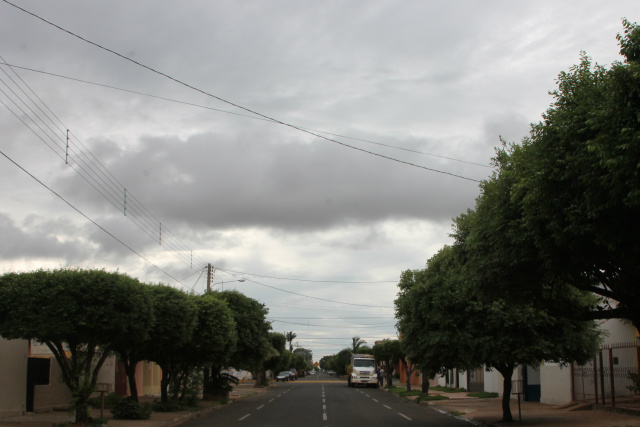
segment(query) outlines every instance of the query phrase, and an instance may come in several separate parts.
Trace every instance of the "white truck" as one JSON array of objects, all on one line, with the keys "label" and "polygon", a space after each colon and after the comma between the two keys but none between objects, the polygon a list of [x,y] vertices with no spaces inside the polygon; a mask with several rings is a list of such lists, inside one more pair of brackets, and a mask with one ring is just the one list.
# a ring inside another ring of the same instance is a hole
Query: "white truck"
[{"label": "white truck", "polygon": [[358,384],[369,386],[378,387],[378,383],[375,359],[373,355],[365,354],[354,354],[351,358],[351,363],[348,369],[348,386],[353,387]]}]

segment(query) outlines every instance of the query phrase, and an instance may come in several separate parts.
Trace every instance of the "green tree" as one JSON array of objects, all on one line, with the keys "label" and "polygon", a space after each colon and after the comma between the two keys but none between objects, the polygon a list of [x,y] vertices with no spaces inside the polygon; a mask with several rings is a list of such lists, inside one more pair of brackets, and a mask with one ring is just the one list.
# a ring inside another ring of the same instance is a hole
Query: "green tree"
[{"label": "green tree", "polygon": [[168,402],[168,388],[170,384],[180,371],[180,361],[183,356],[185,346],[189,343],[198,321],[198,312],[194,299],[187,294],[173,287],[166,285],[159,284],[149,287],[155,316],[155,321],[151,329],[148,341],[143,352],[144,359],[156,362],[162,368],[161,387],[161,402]]},{"label": "green tree", "polygon": [[289,344],[289,351],[293,352],[293,346],[292,342],[297,336],[298,335],[291,331],[285,334],[286,339]]},{"label": "green tree", "polygon": [[322,357],[319,362],[319,367],[324,370],[330,370],[329,365],[328,367],[329,361],[335,356],[333,355],[326,355]]},{"label": "green tree", "polygon": [[107,272],[103,270],[88,270],[66,268],[49,271],[41,270],[19,274],[9,273],[0,277],[0,335],[9,339],[34,339],[46,344],[53,354],[61,369],[63,381],[69,388],[73,397],[73,406],[75,410],[75,423],[85,426],[89,420],[89,399],[94,390],[100,369],[113,348],[113,343],[123,336],[133,341],[143,340],[147,332],[146,327],[150,314],[145,305],[148,301],[140,283],[136,280],[124,274]]},{"label": "green tree", "polygon": [[293,353],[301,356],[307,365],[306,371],[310,369],[309,368],[313,363],[313,354],[311,350],[300,347],[294,350]]},{"label": "green tree", "polygon": [[402,337],[396,358],[400,360],[407,358],[417,365],[423,374],[422,393],[428,393],[428,379],[453,368],[464,369],[475,368],[478,362],[471,361],[472,330],[457,330],[448,326],[456,320],[451,318],[458,315],[458,311],[464,308],[464,299],[452,284],[454,269],[451,264],[453,260],[452,255],[453,248],[445,246],[437,255],[430,259],[425,270],[407,270],[401,274],[398,296],[395,302],[396,308],[397,327]]},{"label": "green tree", "polygon": [[138,402],[138,392],[135,374],[137,365],[143,358],[143,352],[149,338],[149,333],[155,320],[155,316],[153,312],[153,306],[148,284],[138,284],[138,292],[142,292],[144,301],[137,310],[141,320],[137,327],[141,329],[140,333],[137,335],[138,339],[132,339],[133,337],[128,334],[120,334],[113,340],[112,345],[114,350],[118,355],[120,360],[123,364],[128,380],[130,395],[131,400]]},{"label": "green tree", "polygon": [[356,337],[352,337],[352,351],[354,354],[358,353],[358,349],[362,346],[367,344],[367,342],[359,337],[360,336],[354,336]]},{"label": "green tree", "polygon": [[184,400],[184,393],[187,389],[186,383],[194,371],[204,366],[222,366],[236,350],[237,338],[236,324],[231,310],[225,301],[221,300],[214,294],[206,294],[201,296],[189,296],[195,306],[197,314],[195,326],[189,340],[185,342],[179,355],[175,358],[176,368],[180,374],[173,376],[173,398],[178,398],[178,393],[183,392],[180,398]]},{"label": "green tree", "polygon": [[231,355],[230,359],[236,369],[254,370],[259,369],[269,352],[271,345],[269,341],[271,325],[266,319],[268,310],[265,306],[254,299],[250,298],[239,292],[234,290],[215,293],[216,297],[226,302],[231,310],[236,326],[236,332],[238,337],[238,341],[236,351]]},{"label": "green tree", "polygon": [[395,349],[395,344],[391,343],[398,340],[384,340],[375,344],[372,350],[372,352],[376,360],[383,365],[387,378],[386,382],[389,386],[392,382],[392,375],[396,365],[400,362],[401,353]]},{"label": "green tree", "polygon": [[271,324],[265,319],[269,311],[265,306],[254,299],[250,298],[240,292],[234,291],[215,292],[216,297],[226,302],[231,310],[236,325],[237,343],[235,350],[226,362],[237,369],[248,370],[252,372],[258,372],[263,377],[258,379],[257,384],[261,384],[264,378],[263,363],[268,357],[272,348],[269,339]]},{"label": "green tree", "polygon": [[640,29],[637,24],[623,20],[624,34],[618,36],[623,62],[614,63],[610,69],[595,65],[583,54],[581,63],[558,75],[558,90],[552,92],[555,101],[543,116],[543,121],[532,126],[530,134],[519,146],[513,145],[508,148],[503,165],[512,170],[516,180],[511,197],[522,213],[524,223],[545,263],[546,271],[558,276],[573,286],[600,296],[600,306],[590,314],[592,318],[622,318],[630,320],[640,329],[640,262],[640,246],[637,238],[640,234],[640,180],[640,120]]},{"label": "green tree", "polygon": [[284,335],[280,333],[274,332],[269,332],[269,341],[272,349],[270,353],[268,358],[264,362],[264,370],[271,370],[275,375],[280,371],[279,368],[282,364],[286,365],[290,364],[288,359],[284,364],[282,360],[285,355],[286,345],[286,339]]},{"label": "green tree", "polygon": [[335,370],[338,376],[342,376],[347,374],[347,367],[350,365],[352,353],[351,349],[345,348],[335,355],[330,361],[330,370]]},{"label": "green tree", "polygon": [[[402,281],[403,289],[396,304],[404,348],[421,363],[435,370],[439,366],[447,368],[471,369],[484,365],[488,369],[496,369],[503,377],[503,421],[512,421],[510,407],[511,377],[517,365],[537,366],[543,360],[562,363],[577,361],[582,364],[592,358],[599,344],[599,333],[594,322],[581,320],[574,317],[562,317],[533,301],[515,303],[504,298],[496,297],[487,298],[481,276],[476,275],[471,265],[478,257],[468,258],[456,256],[463,249],[446,247],[428,261],[426,272],[404,272]],[[575,306],[589,305],[593,302],[589,295],[573,290],[573,296],[564,295],[562,299]],[[517,282],[518,277],[506,275],[499,279],[503,282]],[[511,262],[507,257],[505,263]]]},{"label": "green tree", "polygon": [[353,353],[356,354],[372,354],[372,348],[366,345],[362,345]]}]

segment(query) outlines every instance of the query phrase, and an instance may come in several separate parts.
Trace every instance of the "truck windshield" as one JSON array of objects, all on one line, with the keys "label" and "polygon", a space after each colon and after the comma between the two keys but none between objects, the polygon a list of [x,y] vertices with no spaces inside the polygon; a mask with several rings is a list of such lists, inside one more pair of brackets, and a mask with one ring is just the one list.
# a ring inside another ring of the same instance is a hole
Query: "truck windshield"
[{"label": "truck windshield", "polygon": [[355,359],[354,362],[354,367],[361,368],[365,367],[368,368],[374,368],[375,366],[375,361],[372,359]]}]

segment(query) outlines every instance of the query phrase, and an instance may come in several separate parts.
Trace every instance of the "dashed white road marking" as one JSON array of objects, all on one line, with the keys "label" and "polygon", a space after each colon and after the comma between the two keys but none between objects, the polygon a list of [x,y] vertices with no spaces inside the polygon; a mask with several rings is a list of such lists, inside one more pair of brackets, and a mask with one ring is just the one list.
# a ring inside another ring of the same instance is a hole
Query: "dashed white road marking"
[{"label": "dashed white road marking", "polygon": [[241,421],[245,419],[251,415],[252,414],[248,414],[244,416],[240,418],[239,417],[239,421]]},{"label": "dashed white road marking", "polygon": [[391,410],[392,408],[388,406],[383,404],[384,407]]},{"label": "dashed white road marking", "polygon": [[412,419],[401,413],[399,413],[397,414],[404,418],[410,421],[412,421]]},{"label": "dashed white road marking", "polygon": [[258,410],[262,409],[262,408],[266,405],[262,405],[257,408],[255,409]]}]

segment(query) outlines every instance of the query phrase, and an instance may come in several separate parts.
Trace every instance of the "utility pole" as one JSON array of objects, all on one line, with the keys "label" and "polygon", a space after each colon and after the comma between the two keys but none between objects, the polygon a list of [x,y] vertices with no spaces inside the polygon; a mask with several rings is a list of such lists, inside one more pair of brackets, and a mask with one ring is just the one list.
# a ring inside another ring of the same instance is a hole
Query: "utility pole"
[{"label": "utility pole", "polygon": [[211,289],[211,283],[212,267],[210,263],[209,263],[207,267],[207,293],[209,293]]}]

